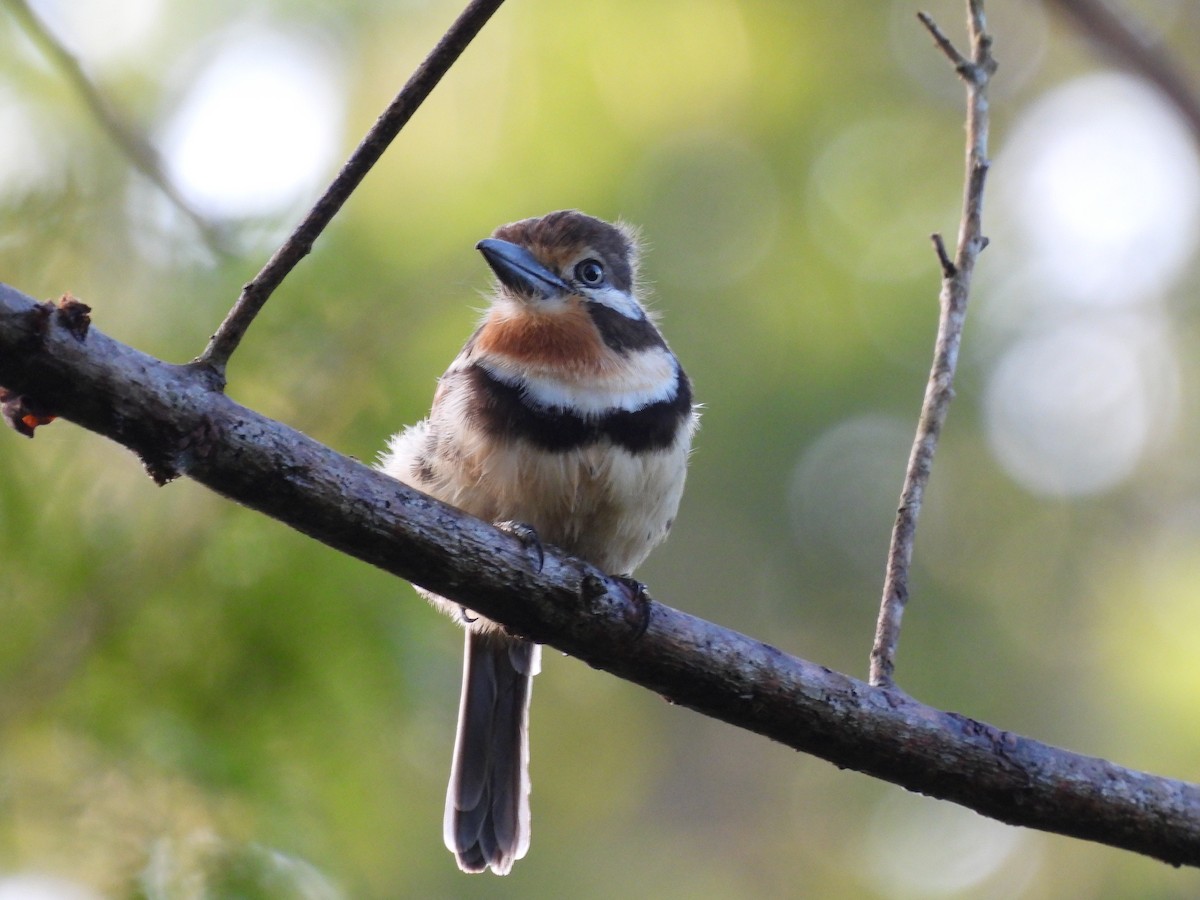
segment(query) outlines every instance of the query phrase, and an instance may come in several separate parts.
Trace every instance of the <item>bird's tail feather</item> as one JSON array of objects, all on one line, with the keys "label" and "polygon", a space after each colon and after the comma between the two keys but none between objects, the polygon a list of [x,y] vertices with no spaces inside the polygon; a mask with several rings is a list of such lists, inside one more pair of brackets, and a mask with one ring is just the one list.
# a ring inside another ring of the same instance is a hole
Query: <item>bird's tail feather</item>
[{"label": "bird's tail feather", "polygon": [[528,712],[533,678],[540,665],[540,646],[496,632],[466,631],[463,684],[455,748],[444,819],[444,839],[464,872],[481,872],[490,866],[496,874],[508,874],[514,861],[526,855],[530,839]]}]

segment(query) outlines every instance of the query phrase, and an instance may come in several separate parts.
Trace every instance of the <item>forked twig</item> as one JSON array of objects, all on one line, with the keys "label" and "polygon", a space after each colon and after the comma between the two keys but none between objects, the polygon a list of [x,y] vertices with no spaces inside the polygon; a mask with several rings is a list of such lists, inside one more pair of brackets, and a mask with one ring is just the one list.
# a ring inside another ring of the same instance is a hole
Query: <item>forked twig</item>
[{"label": "forked twig", "polygon": [[209,368],[222,386],[228,361],[266,301],[287,275],[311,250],[315,241],[431,92],[494,13],[504,0],[471,0],[372,127],[322,196],[257,275],[244,286],[238,299],[195,364]]},{"label": "forked twig", "polygon": [[987,86],[996,68],[981,0],[968,0],[969,59],[961,54],[925,12],[918,16],[966,85],[967,99],[966,173],[962,214],[954,259],[950,258],[940,235],[932,236],[942,273],[939,322],[932,367],[905,476],[888,555],[882,600],[870,662],[870,684],[892,688],[895,659],[903,613],[909,596],[908,580],[918,517],[940,435],[953,395],[953,385],[974,264],[987,242],[981,231],[983,195],[987,172],[988,111]]}]

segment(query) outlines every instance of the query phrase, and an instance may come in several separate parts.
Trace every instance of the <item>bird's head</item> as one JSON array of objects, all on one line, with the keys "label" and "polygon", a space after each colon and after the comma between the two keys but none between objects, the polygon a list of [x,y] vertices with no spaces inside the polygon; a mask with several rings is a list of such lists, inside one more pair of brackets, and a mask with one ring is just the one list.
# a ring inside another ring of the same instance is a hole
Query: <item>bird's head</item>
[{"label": "bird's head", "polygon": [[530,311],[551,314],[573,303],[598,304],[634,321],[645,319],[645,313],[637,297],[636,286],[638,247],[631,231],[573,210],[565,210],[500,226],[490,238],[481,241],[476,245],[500,281],[500,295],[526,306]]},{"label": "bird's head", "polygon": [[581,390],[601,390],[607,399],[620,390],[638,398],[673,384],[679,368],[657,328],[640,303],[637,292],[638,247],[632,231],[569,209],[504,225],[477,246],[499,280],[492,305],[472,341],[472,358],[486,358],[492,369],[514,379],[536,373],[553,381],[577,383]]}]

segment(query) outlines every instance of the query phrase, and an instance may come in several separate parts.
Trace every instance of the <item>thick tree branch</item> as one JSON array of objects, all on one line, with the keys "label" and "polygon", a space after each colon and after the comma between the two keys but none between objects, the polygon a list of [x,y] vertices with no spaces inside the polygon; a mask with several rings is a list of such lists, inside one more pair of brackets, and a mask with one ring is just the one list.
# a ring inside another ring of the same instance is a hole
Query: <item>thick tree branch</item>
[{"label": "thick tree branch", "polygon": [[964,82],[967,91],[966,170],[962,213],[954,259],[950,260],[940,234],[932,237],[942,271],[939,321],[932,366],[909,459],[888,554],[882,600],[870,662],[870,684],[891,688],[902,619],[909,595],[908,581],[919,514],[937,446],[953,397],[953,385],[975,261],[987,243],[981,224],[984,187],[989,164],[987,154],[989,125],[987,87],[997,65],[991,53],[991,36],[987,33],[982,0],[969,0],[968,30],[971,50],[969,59],[959,52],[928,15],[920,12],[919,18]]},{"label": "thick tree branch", "polygon": [[253,321],[273,292],[298,263],[310,252],[316,240],[431,92],[494,13],[504,0],[471,0],[371,128],[330,185],[305,217],[254,278],[244,286],[238,299],[196,362],[209,369],[214,384],[223,385],[228,361]]},{"label": "thick tree branch", "polygon": [[519,632],[661,694],[669,700],[831,761],[929,795],[956,802],[1003,821],[1106,843],[1177,864],[1200,865],[1200,786],[1123,769],[1106,761],[1051,747],[828,670],[747,637],[654,602],[646,634],[635,638],[639,616],[623,583],[549,548],[539,575],[520,540],[429,498],[229,399],[197,367],[169,365],[110,339],[73,314],[0,285],[0,384],[135,451],[160,483],[182,474],[329,545],[473,608]]}]

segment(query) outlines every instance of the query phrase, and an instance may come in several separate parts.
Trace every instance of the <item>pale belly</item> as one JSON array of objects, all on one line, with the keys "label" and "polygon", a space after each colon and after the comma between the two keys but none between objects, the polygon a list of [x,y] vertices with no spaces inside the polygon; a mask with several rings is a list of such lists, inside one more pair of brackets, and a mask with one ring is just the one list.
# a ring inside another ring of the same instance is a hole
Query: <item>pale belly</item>
[{"label": "pale belly", "polygon": [[630,574],[667,535],[682,496],[688,449],[681,443],[661,451],[635,454],[604,444],[565,453],[547,452],[520,445],[493,451],[479,465],[477,478],[451,492],[456,496],[444,499],[486,520],[515,520],[533,526],[544,543],[555,545],[614,574]]},{"label": "pale belly", "polygon": [[543,543],[557,546],[613,574],[630,574],[667,535],[676,514],[683,491],[690,440],[689,429],[681,429],[678,441],[663,450],[634,454],[604,442],[567,452],[548,452],[522,442],[467,441],[435,457],[431,465],[419,470],[415,462],[427,442],[425,421],[396,436],[380,464],[386,473],[435,497],[487,521],[516,521],[533,527]]}]

